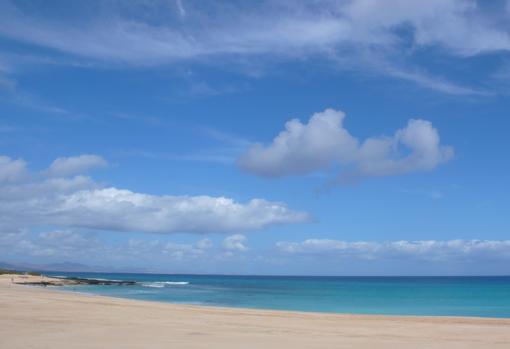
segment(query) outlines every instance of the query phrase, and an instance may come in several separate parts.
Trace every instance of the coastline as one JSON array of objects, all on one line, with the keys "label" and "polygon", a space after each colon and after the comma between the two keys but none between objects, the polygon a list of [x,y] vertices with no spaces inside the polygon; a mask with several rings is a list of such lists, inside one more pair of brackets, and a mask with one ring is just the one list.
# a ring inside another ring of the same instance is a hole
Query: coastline
[{"label": "coastline", "polygon": [[414,348],[510,348],[510,319],[458,317],[434,317],[333,314],[199,306],[124,299],[68,292],[60,292],[46,288],[11,285],[9,275],[0,276],[0,347],[11,348],[34,348],[49,347],[57,349],[72,348],[166,348],[170,347],[203,348],[280,348],[284,347],[301,348],[370,348],[374,346],[381,348],[393,348],[398,345]]}]

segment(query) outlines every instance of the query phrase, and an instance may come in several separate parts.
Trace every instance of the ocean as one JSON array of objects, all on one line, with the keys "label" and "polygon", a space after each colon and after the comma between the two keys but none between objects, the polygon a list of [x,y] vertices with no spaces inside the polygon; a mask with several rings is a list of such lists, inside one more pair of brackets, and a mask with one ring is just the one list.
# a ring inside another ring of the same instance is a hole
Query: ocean
[{"label": "ocean", "polygon": [[65,290],[109,296],[141,300],[198,305],[317,312],[360,314],[407,315],[432,316],[465,316],[510,318],[510,277],[337,277],[257,276],[193,275],[98,273],[82,273],[46,272],[45,275],[82,277],[86,278],[137,281],[135,286],[66,286],[61,288]]}]

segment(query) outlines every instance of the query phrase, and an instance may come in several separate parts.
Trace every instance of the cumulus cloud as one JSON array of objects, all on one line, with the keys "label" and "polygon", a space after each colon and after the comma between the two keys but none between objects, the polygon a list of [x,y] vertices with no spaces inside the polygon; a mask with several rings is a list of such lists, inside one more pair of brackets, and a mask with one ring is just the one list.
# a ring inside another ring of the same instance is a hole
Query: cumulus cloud
[{"label": "cumulus cloud", "polygon": [[221,245],[227,250],[230,251],[236,251],[240,252],[248,250],[244,243],[246,239],[245,235],[237,234],[236,234],[226,237]]},{"label": "cumulus cloud", "polygon": [[[450,56],[462,57],[491,52],[510,50],[507,20],[494,20],[494,13],[486,11],[473,0],[435,0],[431,1],[389,0],[383,2],[375,0],[345,1],[323,0],[319,1],[293,1],[291,6],[287,1],[265,2],[252,2],[248,4],[215,2],[204,7],[196,3],[184,7],[181,0],[174,3],[155,1],[151,7],[137,2],[121,5],[90,2],[86,10],[79,6],[62,8],[62,12],[80,12],[80,24],[59,17],[39,16],[33,9],[29,11],[20,4],[4,1],[0,8],[0,36],[19,41],[49,48],[62,53],[113,64],[142,65],[158,65],[186,61],[225,61],[214,59],[219,56],[233,59],[260,56],[285,60],[306,57],[317,57],[328,59],[349,56],[348,63],[364,61],[363,51],[377,52],[391,61],[396,61],[395,57],[412,56],[427,48],[439,48]],[[457,94],[471,94],[473,90],[445,82],[436,83],[429,77],[392,70],[394,75],[443,92]],[[381,73],[388,73],[382,68]]]},{"label": "cumulus cloud", "polygon": [[67,176],[83,172],[94,168],[98,168],[107,166],[107,161],[100,156],[88,154],[78,156],[70,157],[62,157],[58,158],[52,162],[48,169],[48,174],[55,176]]},{"label": "cumulus cloud", "polygon": [[[275,224],[288,224],[308,221],[307,213],[290,210],[285,204],[261,199],[253,199],[243,204],[227,197],[150,195],[112,187],[103,187],[88,177],[81,175],[65,177],[51,177],[37,176],[33,174],[18,182],[6,181],[0,183],[0,228],[18,229],[52,225],[64,227],[87,228],[101,230],[128,231],[160,233],[175,233],[179,232],[198,233],[243,231],[260,229]],[[76,157],[54,162],[45,173],[56,167],[61,170],[59,174],[75,172],[79,168],[83,169],[101,161],[85,161],[86,167],[81,161],[75,162],[68,159],[83,159],[83,157]],[[22,160],[14,160],[4,157],[0,166],[0,178],[17,178],[24,167]]]},{"label": "cumulus cloud", "polygon": [[285,129],[267,146],[258,143],[253,145],[238,160],[239,167],[245,171],[261,176],[274,177],[305,174],[320,170],[330,169],[334,166],[340,166],[345,170],[340,178],[395,175],[419,171],[428,171],[451,159],[453,155],[453,147],[441,145],[439,134],[429,121],[418,119],[411,119],[405,128],[399,130],[391,137],[373,137],[361,141],[351,135],[343,125],[346,113],[333,109],[328,109],[313,115],[307,124],[303,124],[297,118],[285,123]]},{"label": "cumulus cloud", "polygon": [[225,232],[239,230],[250,230],[259,229],[272,224],[281,224],[297,222],[306,220],[305,214],[289,210],[285,205],[260,199],[253,199],[246,203],[239,203],[230,198],[203,196],[157,196],[144,194],[113,188],[79,191],[58,200],[57,206],[52,215],[51,221],[59,224],[90,228],[123,231],[141,231],[162,233],[181,232],[207,233],[212,232]]},{"label": "cumulus cloud", "polygon": [[277,242],[276,247],[281,251],[289,254],[328,255],[343,258],[372,259],[412,259],[438,261],[458,259],[462,260],[469,259],[477,260],[490,259],[510,259],[510,240],[448,240],[442,241],[434,240],[412,241],[389,241],[385,242],[363,241],[348,242],[339,240],[323,239],[309,239],[301,242]]},{"label": "cumulus cloud", "polygon": [[239,166],[246,171],[265,176],[282,176],[296,174],[305,174],[318,169],[331,166],[334,161],[345,163],[351,162],[359,146],[358,141],[341,126],[346,115],[342,112],[327,108],[324,112],[314,114],[306,125],[301,123],[298,119],[292,119],[285,124],[285,130],[278,135],[268,147],[258,144],[253,145],[238,161]]}]

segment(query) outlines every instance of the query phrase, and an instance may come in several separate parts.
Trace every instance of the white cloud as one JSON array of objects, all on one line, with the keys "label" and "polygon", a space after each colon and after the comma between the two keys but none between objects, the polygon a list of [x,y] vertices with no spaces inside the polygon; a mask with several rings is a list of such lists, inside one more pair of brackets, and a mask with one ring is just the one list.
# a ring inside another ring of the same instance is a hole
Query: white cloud
[{"label": "white cloud", "polygon": [[343,128],[342,124],[346,114],[342,112],[327,108],[324,112],[314,114],[306,125],[302,124],[298,119],[292,119],[285,124],[285,130],[278,135],[269,146],[265,147],[261,144],[255,144],[239,159],[238,164],[244,170],[265,176],[280,176],[296,174],[305,174],[315,170],[331,166],[333,162],[348,163],[354,160],[355,154],[359,147],[358,141]]},{"label": "white cloud", "polygon": [[[372,176],[402,174],[417,171],[421,171],[432,170],[440,164],[450,160],[453,155],[453,148],[449,146],[441,146],[440,141],[439,134],[429,121],[417,119],[411,119],[405,128],[398,130],[392,138],[369,138],[363,142],[359,150],[359,158],[357,161],[357,172],[361,175]],[[399,152],[403,150],[409,150],[409,154],[399,156]]]},{"label": "white cloud", "polygon": [[[10,181],[0,182],[0,228],[12,230],[42,226],[53,226],[87,228],[101,230],[130,231],[161,233],[175,233],[179,232],[198,233],[243,231],[260,229],[275,224],[288,224],[308,221],[307,213],[290,210],[285,204],[261,199],[253,199],[245,203],[240,203],[230,198],[205,196],[190,196],[150,195],[109,187],[103,187],[88,177],[80,175],[69,177],[46,178],[33,174],[28,174],[24,181],[12,182],[11,178],[18,179],[26,164],[21,160],[12,160],[3,156],[0,168],[0,178],[5,178]],[[73,172],[80,167],[84,168],[82,162],[71,166],[62,166],[60,174]]]},{"label": "white cloud", "polygon": [[262,176],[274,177],[290,175],[307,174],[315,171],[329,169],[335,166],[342,166],[345,171],[341,173],[340,180],[344,180],[349,177],[382,176],[403,174],[412,172],[432,170],[440,164],[450,160],[453,155],[453,148],[441,145],[438,132],[429,121],[417,119],[410,120],[405,128],[399,130],[391,137],[375,137],[369,138],[362,142],[351,135],[343,126],[344,112],[331,109],[327,109],[322,112],[314,114],[306,125],[295,119],[286,123],[285,128],[269,145],[255,144],[244,154],[238,160],[238,164],[242,170]]},{"label": "white cloud", "polygon": [[510,240],[448,240],[442,241],[434,240],[412,241],[389,241],[385,242],[365,241],[348,242],[339,240],[323,239],[309,239],[301,242],[279,242],[275,245],[282,252],[290,254],[311,254],[335,256],[341,258],[372,259],[413,259],[435,261],[474,259],[475,260],[510,259]]},{"label": "white cloud", "polygon": [[221,245],[227,250],[230,251],[236,251],[240,252],[248,250],[244,243],[246,239],[245,235],[237,234],[236,234],[226,237]]},{"label": "white cloud", "polygon": [[92,255],[101,255],[105,250],[105,246],[92,234],[83,234],[75,231],[67,230],[59,230],[43,232],[35,235],[22,230],[15,232],[4,232],[0,233],[0,249],[4,255],[43,257],[70,258],[86,258],[88,261]]},{"label": "white cloud", "polygon": [[192,273],[208,271],[214,272],[218,266],[230,266],[240,261],[251,258],[249,253],[239,253],[247,251],[240,239],[236,241],[235,237],[231,238],[232,245],[227,248],[221,244],[215,247],[210,239],[199,239],[193,242],[183,243],[172,241],[173,237],[160,235],[156,240],[154,237],[140,236],[121,241],[106,239],[102,239],[100,233],[73,229],[59,229],[55,230],[45,230],[40,233],[33,231],[4,232],[0,234],[0,262],[25,263],[30,262],[34,269],[39,265],[53,267],[53,263],[77,263],[89,268],[101,270],[110,269],[132,270],[134,265],[138,269],[155,272],[174,273],[178,272]]},{"label": "white cloud", "polygon": [[[496,20],[473,0],[388,0],[383,2],[375,0],[343,1],[324,0],[311,2],[302,1],[261,3],[239,4],[216,2],[207,6],[191,5],[185,9],[182,0],[174,3],[157,1],[151,6],[134,3],[117,7],[114,3],[97,7],[91,6],[96,11],[82,11],[79,25],[68,20],[37,16],[37,11],[26,12],[21,6],[4,1],[0,8],[1,36],[53,49],[63,53],[114,64],[143,65],[169,64],[182,61],[227,61],[214,58],[220,56],[233,59],[260,56],[285,60],[306,57],[315,57],[328,59],[347,56],[349,62],[363,62],[361,51],[368,50],[375,51],[391,61],[396,57],[419,55],[421,49],[440,48],[443,53],[458,57],[510,50],[510,38],[505,21]],[[390,75],[413,81],[423,86],[447,93],[460,94],[472,94],[472,89],[403,70],[395,70]],[[382,74],[389,73],[383,69]],[[74,11],[68,7],[66,11]]]},{"label": "white cloud", "polygon": [[211,240],[209,239],[200,239],[196,244],[196,246],[200,249],[205,250],[210,248],[213,247],[213,244]]},{"label": "white cloud", "polygon": [[144,194],[113,188],[80,191],[66,196],[57,202],[51,221],[58,224],[81,227],[123,231],[139,231],[163,233],[182,232],[202,233],[217,232],[226,232],[240,230],[255,230],[274,224],[283,224],[303,221],[307,218],[305,214],[291,211],[284,204],[271,202],[261,199],[253,199],[244,204],[236,202],[232,199],[223,197],[197,196],[157,196]]},{"label": "white cloud", "polygon": [[0,156],[0,184],[4,182],[13,182],[21,180],[26,174],[26,163],[22,159],[18,159],[14,160],[6,156]]},{"label": "white cloud", "polygon": [[358,35],[365,40],[374,39],[407,25],[411,27],[413,34],[413,43],[418,46],[438,46],[450,50],[451,54],[464,55],[474,55],[478,53],[510,49],[510,37],[506,27],[491,22],[473,0],[438,0],[424,1],[394,0],[381,2],[376,0],[357,0],[348,3],[345,7],[343,13],[347,15],[354,28],[358,30]]},{"label": "white cloud", "polygon": [[96,155],[88,154],[78,156],[70,157],[61,157],[54,160],[48,169],[48,173],[52,176],[67,176],[83,172],[94,168],[98,168],[107,166],[107,161],[101,157]]},{"label": "white cloud", "polygon": [[95,233],[67,229],[65,230],[52,230],[36,234],[23,231],[0,234],[0,251],[6,256],[30,256],[48,261],[54,259],[61,261],[65,260],[78,261],[90,265],[90,261],[100,262],[121,260],[141,262],[156,258],[160,261],[176,261],[193,260],[199,258],[205,258],[215,256],[213,251],[208,257],[206,253],[211,249],[211,244],[204,246],[204,240],[200,240],[193,244],[181,244],[167,241],[134,239],[113,244],[100,240]]},{"label": "white cloud", "polygon": [[32,241],[33,247],[30,252],[34,255],[54,256],[60,258],[81,256],[86,257],[92,250],[96,254],[101,253],[104,249],[104,245],[94,236],[90,234],[82,234],[74,231],[64,230],[59,231],[52,231],[40,233],[37,239]]},{"label": "white cloud", "polygon": [[187,243],[175,243],[170,236],[132,238],[127,241],[112,241],[101,239],[99,233],[65,229],[44,231],[40,233],[23,231],[0,234],[0,262],[19,261],[22,255],[25,262],[29,256],[32,263],[62,262],[66,261],[90,265],[117,267],[135,265],[153,271],[169,273],[182,272],[192,273],[201,272],[239,272],[244,264],[255,265],[257,273],[278,274],[301,274],[305,271],[318,275],[463,275],[491,275],[508,273],[508,262],[510,258],[510,240],[458,240],[390,241],[346,241],[326,239],[310,239],[299,242],[282,241],[276,244],[276,250],[269,251],[248,249],[244,242],[244,236],[237,234],[228,237],[216,247],[203,239]]},{"label": "white cloud", "polygon": [[203,242],[207,239],[200,240],[195,243],[177,243],[170,241],[152,240],[130,239],[127,244],[118,244],[114,247],[118,253],[124,254],[128,257],[136,257],[137,260],[144,259],[149,260],[157,258],[161,261],[169,261],[167,260],[177,261],[194,260],[200,258],[207,259],[207,252],[211,246],[204,246]]},{"label": "white cloud", "polygon": [[[66,52],[101,59],[141,64],[148,63],[158,63],[218,54],[267,54],[292,55],[298,53],[326,53],[341,45],[365,45],[396,46],[402,43],[396,31],[407,25],[412,31],[414,44],[420,46],[438,45],[451,50],[453,54],[467,55],[496,50],[509,50],[510,40],[505,27],[489,22],[473,0],[441,0],[427,1],[391,0],[383,2],[375,0],[348,1],[342,2],[324,0],[314,3],[296,1],[291,7],[282,2],[270,5],[260,4],[246,7],[218,3],[214,5],[215,10],[208,13],[196,6],[192,15],[178,25],[170,10],[165,21],[157,23],[156,16],[162,17],[161,11],[152,11],[145,6],[144,16],[125,16],[120,8],[104,6],[94,18],[84,17],[84,22],[80,28],[67,21],[54,21],[29,14],[16,5],[9,3],[3,3],[3,25],[0,33],[8,37],[49,47]],[[182,17],[186,12],[181,2],[177,1],[178,14]]]}]

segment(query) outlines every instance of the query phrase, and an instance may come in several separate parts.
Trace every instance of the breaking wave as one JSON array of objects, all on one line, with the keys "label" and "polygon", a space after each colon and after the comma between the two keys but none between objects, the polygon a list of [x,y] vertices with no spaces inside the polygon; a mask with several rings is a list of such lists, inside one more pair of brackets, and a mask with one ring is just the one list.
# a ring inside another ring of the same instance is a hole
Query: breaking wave
[{"label": "breaking wave", "polygon": [[141,283],[141,285],[145,287],[162,288],[168,286],[182,286],[187,285],[190,283],[186,281],[162,281],[160,282],[149,282]]}]

